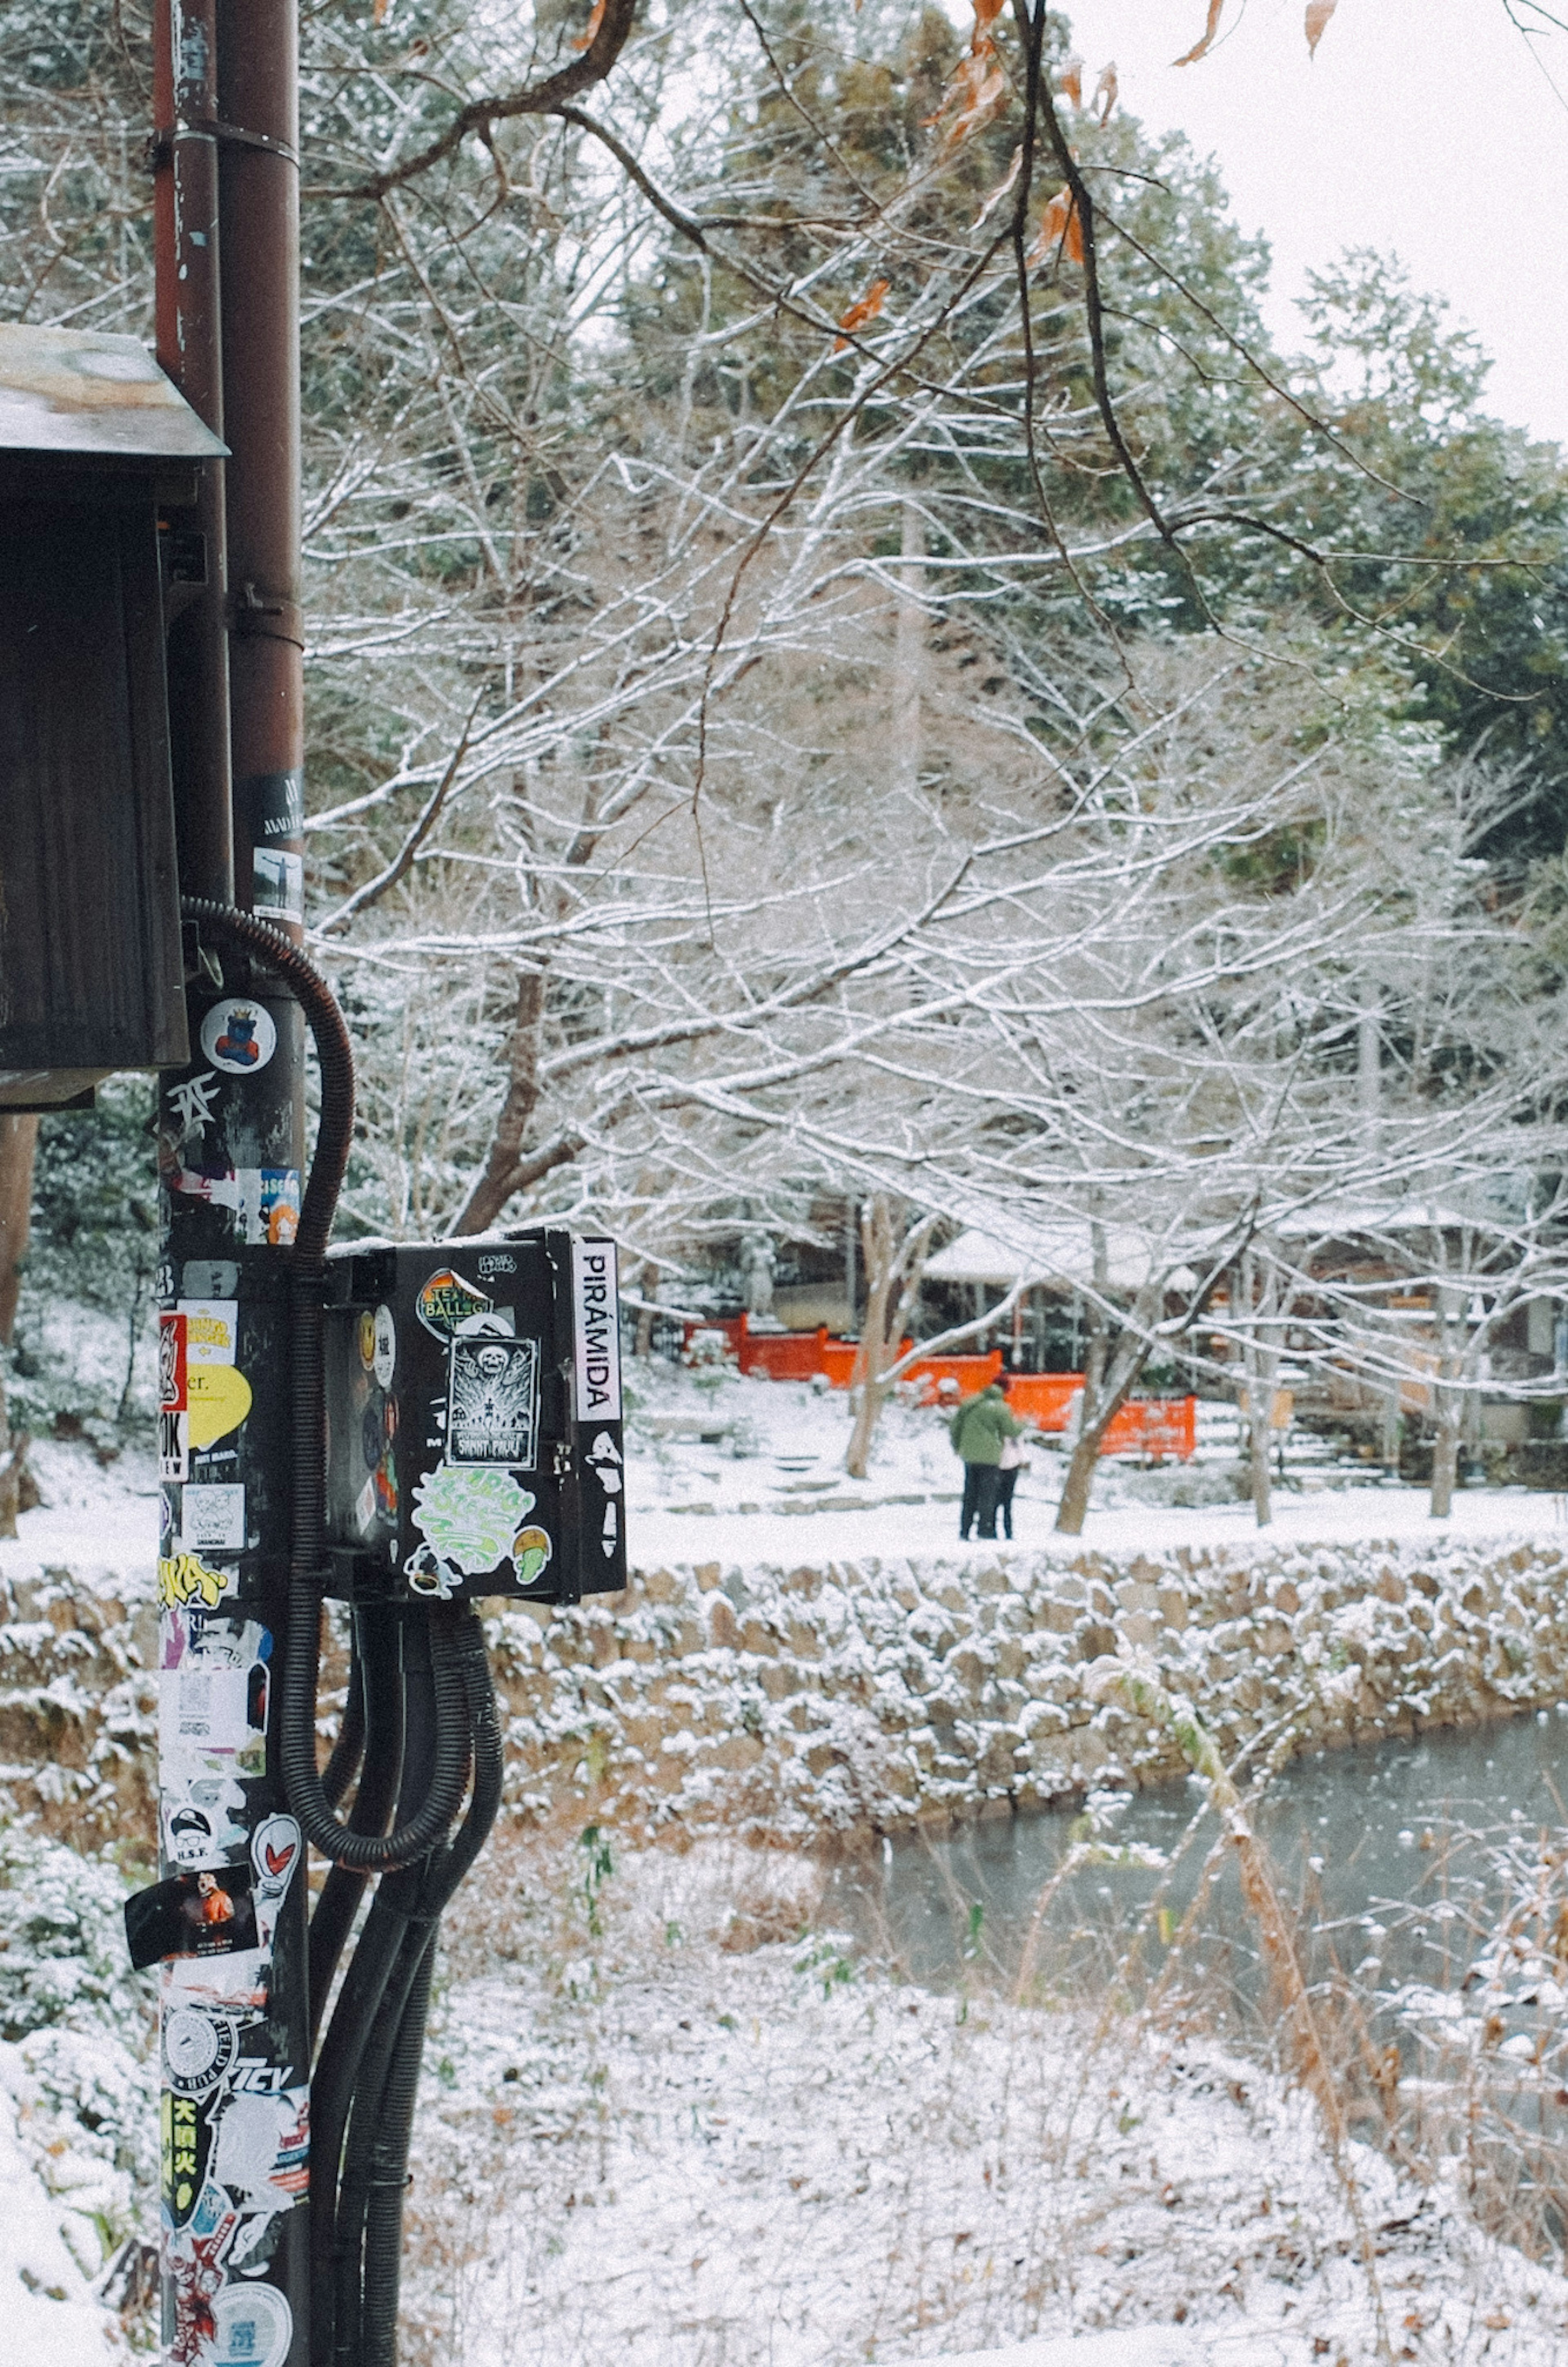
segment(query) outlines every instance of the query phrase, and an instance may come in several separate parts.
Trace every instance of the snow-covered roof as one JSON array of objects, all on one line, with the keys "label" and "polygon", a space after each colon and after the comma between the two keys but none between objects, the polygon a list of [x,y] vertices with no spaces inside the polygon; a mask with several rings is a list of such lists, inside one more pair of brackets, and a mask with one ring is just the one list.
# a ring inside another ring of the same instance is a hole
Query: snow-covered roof
[{"label": "snow-covered roof", "polygon": [[1462,1210],[1440,1202],[1412,1199],[1396,1205],[1327,1201],[1287,1216],[1269,1228],[1282,1240],[1343,1240],[1371,1236],[1471,1229],[1498,1234],[1509,1230],[1506,1225],[1472,1210]]},{"label": "snow-covered roof", "polygon": [[[1019,1281],[1087,1285],[1095,1278],[1091,1227],[1087,1219],[1067,1219],[1031,1228],[1027,1247],[1007,1243],[978,1229],[968,1229],[929,1260],[925,1271],[928,1279],[1010,1288]],[[1135,1228],[1112,1223],[1105,1226],[1109,1286],[1115,1289],[1138,1289],[1149,1272],[1150,1255],[1147,1237]]]}]

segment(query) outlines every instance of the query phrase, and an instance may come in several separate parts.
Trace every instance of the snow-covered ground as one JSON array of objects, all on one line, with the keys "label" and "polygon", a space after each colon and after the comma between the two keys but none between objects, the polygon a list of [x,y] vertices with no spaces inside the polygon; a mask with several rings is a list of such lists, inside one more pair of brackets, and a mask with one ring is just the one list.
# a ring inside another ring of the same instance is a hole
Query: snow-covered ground
[{"label": "snow-covered ground", "polygon": [[1200,2038],[1180,2039],[1115,2011],[1028,2011],[981,1992],[941,1999],[874,1976],[829,1933],[783,1938],[810,1908],[800,1863],[715,1845],[632,1858],[598,1892],[592,1931],[570,1840],[556,1869],[502,1851],[513,1915],[496,1918],[496,1892],[466,1907],[431,2050],[415,2163],[416,2261],[407,2297],[439,2367],[849,2367],[852,2361],[996,2360],[997,2367],[1303,2367],[1387,2358],[1547,2367],[1568,2351],[1568,2282],[1477,2233],[1454,2186],[1404,2182],[1383,2157],[1354,2145],[1337,2169],[1307,2097]]},{"label": "snow-covered ground", "polygon": [[[850,1481],[842,1468],[850,1421],[844,1394],[737,1376],[705,1392],[686,1375],[658,1366],[631,1385],[646,1397],[630,1421],[629,1535],[632,1557],[641,1568],[699,1561],[791,1563],[957,1553],[962,1473],[939,1410],[892,1403],[882,1417],[867,1481]],[[1257,1532],[1251,1501],[1226,1501],[1224,1462],[1235,1459],[1235,1416],[1217,1407],[1203,1425],[1204,1460],[1147,1472],[1110,1458],[1101,1466],[1082,1540],[1054,1539],[1052,1524],[1066,1457],[1058,1447],[1032,1446],[1015,1495],[1016,1547],[1123,1552],[1234,1544]],[[1568,1535],[1568,1505],[1555,1495],[1517,1488],[1459,1491],[1449,1522],[1431,1522],[1427,1489],[1389,1483],[1303,1459],[1275,1492],[1271,1540],[1282,1544],[1329,1543],[1374,1537]],[[721,1435],[705,1444],[688,1433],[700,1418]]]}]

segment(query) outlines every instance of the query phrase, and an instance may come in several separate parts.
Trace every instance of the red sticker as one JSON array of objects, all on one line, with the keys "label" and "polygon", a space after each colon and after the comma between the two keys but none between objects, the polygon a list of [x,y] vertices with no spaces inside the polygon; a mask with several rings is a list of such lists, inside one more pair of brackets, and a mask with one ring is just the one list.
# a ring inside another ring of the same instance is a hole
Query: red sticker
[{"label": "red sticker", "polygon": [[186,1315],[182,1311],[159,1313],[159,1403],[161,1411],[179,1413],[187,1410],[186,1347]]}]

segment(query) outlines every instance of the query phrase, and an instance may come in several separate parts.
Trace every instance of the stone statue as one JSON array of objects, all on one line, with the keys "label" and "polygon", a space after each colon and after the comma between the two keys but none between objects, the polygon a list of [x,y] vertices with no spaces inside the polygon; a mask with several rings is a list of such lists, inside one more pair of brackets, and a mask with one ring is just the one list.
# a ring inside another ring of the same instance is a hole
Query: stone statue
[{"label": "stone statue", "polygon": [[773,1313],[773,1285],[776,1259],[772,1241],[765,1236],[754,1236],[745,1242],[742,1252],[747,1313],[751,1325],[772,1327],[775,1319]]}]

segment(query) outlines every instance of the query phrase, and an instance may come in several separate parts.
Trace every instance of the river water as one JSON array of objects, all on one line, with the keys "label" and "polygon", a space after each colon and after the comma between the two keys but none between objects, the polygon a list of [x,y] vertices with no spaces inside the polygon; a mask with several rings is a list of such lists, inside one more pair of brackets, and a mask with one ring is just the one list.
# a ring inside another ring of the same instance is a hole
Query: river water
[{"label": "river water", "polygon": [[[1280,1892],[1295,1912],[1303,1972],[1313,1980],[1337,1970],[1382,1997],[1409,1982],[1454,1990],[1493,1935],[1506,1897],[1517,1895],[1517,1862],[1568,1825],[1568,1704],[1512,1720],[1311,1755],[1291,1762],[1275,1776],[1252,1820],[1275,1865]],[[933,1988],[1013,1984],[1040,1897],[1085,1829],[1109,1848],[1140,1845],[1170,1859],[1196,1815],[1202,1822],[1173,1870],[1099,1862],[1069,1874],[1050,1897],[1034,1944],[1035,1986],[1047,1991],[1092,1990],[1121,1963],[1131,1933],[1146,1920],[1138,1957],[1145,1974],[1157,1968],[1190,1900],[1219,1824],[1194,1779],[1127,1795],[1096,1795],[1071,1808],[976,1823],[942,1840],[906,1840],[834,1871],[824,1909],[862,1950],[906,1978]],[[1254,2009],[1259,2000],[1256,1931],[1228,1862],[1213,1881],[1184,1951],[1186,1974]]]}]

